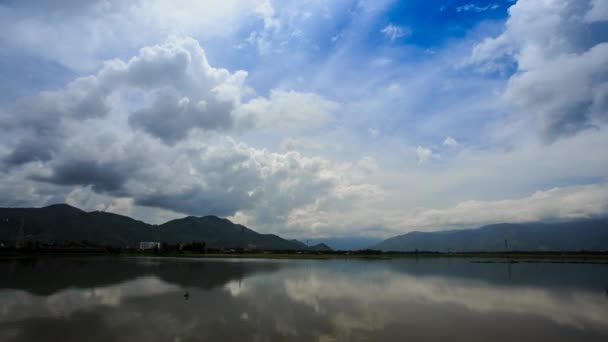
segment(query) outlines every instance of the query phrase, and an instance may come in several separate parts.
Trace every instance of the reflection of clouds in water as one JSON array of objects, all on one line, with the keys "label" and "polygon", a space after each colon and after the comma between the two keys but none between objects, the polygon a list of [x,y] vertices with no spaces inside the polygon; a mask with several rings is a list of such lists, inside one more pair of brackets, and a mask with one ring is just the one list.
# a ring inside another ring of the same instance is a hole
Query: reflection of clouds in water
[{"label": "reflection of clouds in water", "polygon": [[69,315],[79,310],[93,308],[97,306],[118,306],[124,301],[131,298],[153,296],[179,290],[178,286],[166,283],[155,277],[142,277],[116,285],[87,289],[66,289],[46,297],[34,295],[24,291],[16,290],[6,290],[0,291],[0,322],[5,322],[26,319],[32,317],[52,317]]},{"label": "reflection of clouds in water", "polygon": [[[409,305],[413,303],[426,304],[458,305],[474,312],[487,314],[502,313],[533,315],[552,320],[558,323],[570,325],[581,329],[588,325],[594,325],[608,328],[608,305],[601,294],[575,290],[565,292],[533,287],[520,286],[516,287],[499,286],[480,281],[456,279],[432,276],[418,277],[389,272],[384,276],[382,281],[370,280],[368,275],[359,275],[360,279],[353,279],[354,275],[344,276],[336,276],[330,273],[321,272],[307,275],[303,278],[290,277],[284,281],[285,292],[295,301],[306,304],[320,314],[327,315],[339,326],[344,326],[349,329],[358,328],[381,329],[385,324],[401,319],[388,311],[393,304]],[[356,317],[349,317],[344,311],[336,315],[327,314],[330,307],[324,304],[341,299],[356,303],[359,310]],[[368,310],[371,306],[376,310]],[[382,308],[387,308],[383,313]]]},{"label": "reflection of clouds in water", "polygon": [[[318,328],[323,322],[306,319],[308,308],[298,305],[301,309],[298,314],[284,315],[289,310],[291,302],[283,295],[278,298],[274,297],[272,288],[251,288],[259,293],[240,292],[236,297],[224,288],[213,289],[187,288],[192,297],[186,302],[182,297],[181,288],[163,282],[156,278],[142,278],[119,285],[89,290],[64,290],[46,297],[36,296],[23,291],[5,291],[0,300],[13,297],[13,305],[5,305],[4,310],[10,318],[0,322],[0,334],[1,340],[34,341],[46,339],[44,329],[50,326],[61,327],[53,331],[70,332],[70,336],[88,337],[106,335],[106,340],[119,341],[177,341],[210,340],[233,341],[250,340],[254,341],[281,340],[291,336],[303,341],[316,340]],[[61,302],[60,297],[68,303],[79,303],[74,298],[82,299],[81,303],[68,310],[53,309],[51,304]],[[156,292],[146,296],[138,290],[155,283],[159,285]],[[124,289],[119,301],[113,299],[117,292],[115,288]],[[226,286],[238,288],[238,281]],[[79,297],[69,292],[82,291]],[[88,326],[80,322],[85,316]],[[146,284],[141,281],[150,279],[151,283]],[[118,305],[104,305],[109,302]],[[102,293],[102,297],[94,297]]]},{"label": "reflection of clouds in water", "polygon": [[247,291],[248,287],[243,284],[243,281],[230,281],[224,285],[224,289],[229,292],[232,297],[237,297],[243,294]]},{"label": "reflection of clouds in water", "polygon": [[[377,331],[386,329],[388,325],[398,323],[406,317],[418,314],[412,308],[423,308],[433,305],[437,308],[449,306],[458,307],[473,313],[485,315],[500,314],[523,315],[550,320],[559,324],[582,330],[592,326],[602,329],[608,329],[608,306],[601,293],[594,293],[580,289],[553,289],[536,286],[503,286],[478,280],[436,276],[413,276],[380,268],[369,273],[336,273],[330,268],[318,268],[311,272],[291,269],[274,275],[262,277],[256,276],[241,282],[230,282],[223,287],[233,296],[249,301],[261,311],[269,308],[260,303],[260,296],[271,287],[276,297],[281,292],[294,304],[300,303],[312,309],[315,314],[322,317],[333,325],[332,335],[321,335],[321,340],[348,340],[354,338],[352,331]],[[276,329],[282,331],[287,335],[297,335],[284,315],[278,315],[275,319]]]},{"label": "reflection of clouds in water", "polygon": [[[223,285],[214,288],[174,285],[155,277],[142,277],[112,286],[62,290],[46,297],[37,296],[24,291],[0,291],[0,340],[38,340],[45,337],[41,320],[69,331],[75,336],[104,335],[106,340],[187,341],[195,340],[324,341],[390,340],[429,340],[462,339],[473,331],[478,340],[490,339],[499,340],[578,340],[594,333],[588,341],[608,333],[608,306],[600,290],[597,294],[582,290],[566,289],[557,290],[528,285],[508,286],[471,279],[467,280],[433,275],[417,276],[388,269],[380,263],[311,263],[283,268],[275,273],[253,272],[239,280],[223,280]],[[191,276],[213,276],[216,272],[203,273],[193,272]],[[183,300],[183,287],[187,287],[190,297],[188,301]],[[88,325],[78,321],[87,316]]]}]

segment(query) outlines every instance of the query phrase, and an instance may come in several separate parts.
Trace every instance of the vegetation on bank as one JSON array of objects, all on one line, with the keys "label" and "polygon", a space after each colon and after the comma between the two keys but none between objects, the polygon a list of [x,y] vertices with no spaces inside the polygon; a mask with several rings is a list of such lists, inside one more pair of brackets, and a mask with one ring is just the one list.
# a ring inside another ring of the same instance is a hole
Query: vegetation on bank
[{"label": "vegetation on bank", "polygon": [[89,242],[84,241],[60,244],[43,244],[30,242],[19,248],[12,246],[0,246],[0,255],[7,256],[32,255],[100,255],[172,257],[207,258],[258,258],[281,259],[323,259],[346,258],[384,259],[405,258],[471,258],[473,262],[482,263],[491,263],[504,262],[513,263],[533,261],[556,262],[576,262],[608,264],[608,251],[550,251],[538,252],[534,251],[460,252],[414,251],[385,252],[370,249],[351,251],[282,250],[254,250],[242,248],[219,249],[215,248],[208,248],[204,242],[195,242],[188,244],[180,244],[172,245],[163,243],[160,248],[145,250],[96,245]]}]

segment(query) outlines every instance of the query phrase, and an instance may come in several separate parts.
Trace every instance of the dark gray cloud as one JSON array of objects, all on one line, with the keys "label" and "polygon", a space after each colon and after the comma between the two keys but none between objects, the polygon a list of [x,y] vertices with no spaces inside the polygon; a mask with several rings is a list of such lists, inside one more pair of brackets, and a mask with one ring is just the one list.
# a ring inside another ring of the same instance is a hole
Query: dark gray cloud
[{"label": "dark gray cloud", "polygon": [[2,161],[9,167],[23,164],[34,161],[47,161],[51,160],[54,152],[57,148],[58,142],[54,139],[46,139],[42,136],[37,139],[31,138],[27,138],[19,142],[10,153]]},{"label": "dark gray cloud", "polygon": [[572,135],[582,130],[599,125],[608,119],[608,108],[606,98],[608,98],[608,43],[602,43],[579,55],[566,55],[547,61],[542,65],[512,77],[505,95],[511,101],[518,104],[526,109],[539,114],[543,136],[550,141],[554,140],[562,136]]},{"label": "dark gray cloud", "polygon": [[[24,177],[19,182],[29,184],[33,188],[59,186],[62,197],[74,189],[88,188],[95,193],[132,199],[134,205],[159,208],[196,216],[210,214],[229,216],[238,212],[247,213],[252,219],[282,223],[293,208],[310,203],[332,191],[335,184],[333,179],[322,175],[328,166],[323,160],[307,158],[297,153],[275,154],[236,143],[232,139],[220,136],[210,137],[191,143],[206,135],[193,136],[188,142],[178,142],[173,145],[168,145],[145,134],[136,134],[127,138],[88,131],[72,136],[65,140],[59,152],[51,152],[49,160],[44,155],[39,158],[39,164],[26,164],[36,155],[42,152],[35,149],[44,147],[34,144],[30,153],[24,151],[22,160],[16,160],[16,153],[11,153],[6,160],[23,163],[20,168],[8,172]],[[39,198],[35,203],[45,204],[51,197],[42,198],[32,193],[32,198]]]},{"label": "dark gray cloud", "polygon": [[0,202],[2,206],[11,207],[21,207],[42,206],[55,203],[61,203],[66,201],[66,197],[71,189],[60,187],[50,183],[34,181],[28,177],[27,172],[7,172],[0,170]]},{"label": "dark gray cloud", "polygon": [[228,130],[234,126],[233,110],[239,102],[246,72],[231,73],[224,69],[217,69],[209,66],[204,52],[196,40],[188,38],[173,38],[164,44],[143,48],[138,55],[125,62],[118,60],[108,61],[97,74],[75,79],[61,90],[47,91],[19,100],[12,106],[0,112],[0,130],[13,132],[14,139],[5,142],[12,150],[3,160],[4,167],[12,167],[35,161],[48,161],[61,145],[72,133],[68,127],[71,123],[108,117],[111,110],[110,97],[126,89],[137,92],[147,100],[131,113],[128,120],[131,127],[145,132],[160,139],[168,144],[173,144],[185,138],[189,132],[195,129],[210,130]]},{"label": "dark gray cloud", "polygon": [[120,190],[128,179],[130,174],[135,168],[127,162],[102,162],[94,160],[67,160],[59,163],[53,167],[51,176],[33,176],[35,180],[47,182],[59,185],[73,185],[92,186],[93,190],[100,192],[111,192]]},{"label": "dark gray cloud", "polygon": [[242,71],[231,73],[227,70],[214,68],[209,65],[205,53],[196,40],[188,38],[180,39],[175,38],[168,40],[165,44],[143,48],[138,54],[127,62],[115,61],[110,63],[96,76],[99,80],[99,93],[104,94],[114,89],[122,87],[138,89],[149,94],[152,99],[150,104],[132,112],[129,118],[129,123],[133,128],[140,129],[170,144],[174,144],[178,141],[184,139],[189,132],[195,129],[224,131],[233,128],[235,119],[232,113],[240,101],[247,73]]},{"label": "dark gray cloud", "polygon": [[198,188],[193,188],[174,194],[163,193],[147,194],[135,197],[135,204],[143,206],[162,208],[196,216],[214,214],[212,215],[227,216],[233,215],[240,210],[247,210],[253,207],[254,201],[245,192],[237,190],[229,192],[219,191],[217,189],[209,190]]},{"label": "dark gray cloud", "polygon": [[160,94],[152,106],[136,111],[129,116],[129,123],[133,128],[142,130],[160,139],[169,144],[173,144],[185,138],[189,131],[196,127],[208,130],[229,130],[233,125],[233,119],[230,113],[233,107],[233,103],[227,102],[222,103],[215,101],[211,103],[202,100],[197,103],[191,103],[190,99],[186,97],[179,98],[175,92],[167,92]]},{"label": "dark gray cloud", "polygon": [[96,80],[86,79],[79,79],[69,84],[63,91],[47,92],[21,99],[13,106],[0,113],[0,128],[12,138],[4,143],[13,149],[2,161],[5,167],[12,167],[35,161],[49,161],[61,148],[63,143],[71,133],[67,127],[70,121],[79,121],[106,116],[110,109],[107,103],[107,94],[100,95],[94,84]]}]

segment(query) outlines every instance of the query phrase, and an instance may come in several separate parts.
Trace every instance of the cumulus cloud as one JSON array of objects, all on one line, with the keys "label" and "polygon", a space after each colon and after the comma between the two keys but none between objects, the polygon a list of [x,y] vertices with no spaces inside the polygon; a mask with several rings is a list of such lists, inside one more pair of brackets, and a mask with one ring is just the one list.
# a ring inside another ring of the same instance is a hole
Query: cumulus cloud
[{"label": "cumulus cloud", "polygon": [[189,38],[171,38],[164,44],[141,49],[139,55],[125,62],[117,60],[109,62],[100,73],[100,77],[109,84],[105,87],[115,88],[121,85],[134,87],[140,90],[150,92],[154,98],[153,103],[134,112],[129,119],[130,124],[160,138],[166,142],[173,143],[185,137],[192,128],[216,130],[229,129],[233,124],[232,110],[239,104],[244,88],[244,82],[247,75],[245,71],[230,72],[225,69],[214,68],[210,66],[203,50],[196,40]]},{"label": "cumulus cloud", "polygon": [[65,136],[66,121],[86,120],[105,116],[109,110],[106,95],[97,93],[97,80],[93,77],[85,77],[71,82],[63,89],[59,91],[45,91],[37,95],[18,100],[11,108],[0,109],[0,128],[5,133],[0,142],[4,142],[5,146],[13,146],[12,152],[1,159],[5,167],[17,166],[34,161],[47,161],[61,146],[61,141]]},{"label": "cumulus cloud", "polygon": [[[486,224],[505,223],[520,223],[540,221],[558,221],[604,217],[608,214],[608,185],[604,184],[565,187],[539,191],[527,196],[503,200],[465,200],[444,208],[407,208],[400,204],[390,209],[385,202],[394,197],[377,186],[369,185],[358,185],[355,190],[362,196],[353,199],[353,207],[360,209],[347,212],[339,209],[317,208],[310,206],[292,211],[287,222],[288,228],[299,227],[312,227],[305,231],[310,235],[316,234],[322,237],[328,231],[339,234],[388,237],[413,231],[437,231],[452,229],[476,228]],[[365,209],[372,206],[376,215],[370,215]],[[354,232],[352,226],[359,226]]]},{"label": "cumulus cloud", "polygon": [[289,128],[312,127],[327,123],[338,108],[338,104],[314,93],[305,93],[293,91],[273,90],[268,98],[264,97],[258,97],[253,99],[239,107],[237,114],[241,123],[246,125],[249,123],[259,127],[276,127]]},{"label": "cumulus cloud", "polygon": [[603,124],[608,116],[606,100],[608,96],[608,41],[603,33],[608,29],[608,23],[603,19],[604,7],[597,1],[572,1],[562,0],[540,1],[520,0],[508,10],[510,15],[506,23],[504,32],[494,38],[489,38],[474,47],[469,62],[489,70],[511,62],[516,62],[517,69],[508,82],[504,95],[505,99],[517,105],[525,111],[537,114],[542,127],[543,137],[551,141],[561,136],[572,135],[584,129]]},{"label": "cumulus cloud", "polygon": [[[4,195],[1,202],[16,205],[42,205],[46,203],[70,201],[79,206],[97,209],[100,204],[114,202],[96,195],[103,194],[130,200],[129,205],[167,209],[172,212],[198,216],[209,214],[225,216],[240,215],[247,218],[251,224],[280,225],[293,209],[310,204],[335,192],[337,184],[342,182],[332,164],[324,159],[306,157],[296,152],[276,153],[254,148],[222,136],[216,136],[211,139],[201,136],[173,145],[167,145],[149,136],[140,134],[123,136],[102,143],[105,139],[97,134],[88,133],[68,138],[61,152],[52,159],[40,165],[28,164],[3,176],[0,186]],[[75,196],[72,189],[91,189]]]},{"label": "cumulus cloud", "polygon": [[116,59],[107,61],[102,69],[94,75],[77,78],[61,90],[47,91],[20,101],[12,108],[1,112],[2,128],[14,130],[26,130],[35,135],[36,145],[29,139],[20,141],[11,155],[5,158],[5,162],[12,164],[48,159],[57,144],[57,140],[65,130],[66,121],[85,120],[104,118],[119,106],[134,109],[126,115],[130,126],[160,139],[167,144],[173,144],[183,139],[193,130],[214,131],[229,131],[237,126],[242,129],[255,126],[272,127],[295,127],[324,123],[337,108],[337,104],[315,93],[278,90],[272,90],[269,98],[257,97],[246,103],[240,103],[251,91],[245,84],[247,72],[240,70],[232,73],[225,69],[212,67],[208,61],[205,52],[196,40],[187,37],[181,38],[174,37],[161,44],[142,48],[137,55],[126,61]]},{"label": "cumulus cloud", "polygon": [[[239,211],[254,217],[263,216],[267,221],[276,221],[292,208],[305,204],[331,190],[333,180],[323,175],[323,161],[306,158],[295,152],[277,154],[255,149],[226,138],[223,143],[207,146],[202,149],[192,148],[179,152],[180,158],[170,167],[164,163],[159,166],[160,170],[138,184],[141,193],[134,195],[136,204],[166,208],[179,212],[194,214],[204,212],[227,216],[233,215]],[[153,187],[145,186],[149,183],[162,184]],[[176,177],[176,170],[182,176]]]},{"label": "cumulus cloud", "polygon": [[236,128],[295,129],[327,122],[338,107],[336,103],[314,93],[272,89],[268,98],[258,96],[243,102],[251,91],[245,84],[247,73],[243,71],[232,72],[210,66],[204,51],[196,40],[187,38],[169,38],[162,44],[142,48],[137,55],[125,61],[119,59],[109,60],[96,74],[78,78],[59,90],[45,92],[20,101],[12,107],[2,111],[2,127],[10,131],[13,136],[3,137],[0,153],[5,173],[19,176],[19,182],[38,187],[57,186],[56,197],[31,193],[30,203],[44,203],[52,198],[62,202],[74,188],[91,189],[71,198],[87,204],[87,196],[107,195],[125,199],[130,205],[161,208],[174,212],[194,215],[211,214],[229,216],[237,214],[248,217],[251,222],[282,222],[293,208],[304,206],[332,192],[338,177],[330,171],[333,165],[324,159],[304,156],[296,152],[276,153],[239,143],[223,134]]},{"label": "cumulus cloud", "polygon": [[[111,99],[129,90],[148,100],[130,114],[129,122],[132,127],[142,130],[168,143],[173,143],[185,137],[192,129],[215,130],[226,130],[234,126],[232,112],[240,102],[247,73],[243,71],[232,73],[224,69],[210,67],[203,50],[195,39],[187,38],[172,38],[160,45],[142,48],[137,55],[126,62],[117,59],[108,61],[97,74],[78,78],[70,83],[63,89],[55,91],[46,91],[18,102],[16,106],[1,113],[3,128],[29,131],[35,135],[37,141],[52,141],[64,132],[66,121],[86,120],[106,117],[116,105]],[[6,160],[13,163],[30,161],[20,155],[20,150],[39,147],[37,152],[30,155],[42,160],[50,154],[45,148],[53,145],[34,146],[23,140],[16,151]]]}]

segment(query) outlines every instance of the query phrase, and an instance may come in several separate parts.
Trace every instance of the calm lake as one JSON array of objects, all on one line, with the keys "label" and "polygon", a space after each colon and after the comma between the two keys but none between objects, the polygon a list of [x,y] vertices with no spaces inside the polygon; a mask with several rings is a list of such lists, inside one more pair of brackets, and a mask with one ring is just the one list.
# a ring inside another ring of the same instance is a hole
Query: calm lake
[{"label": "calm lake", "polygon": [[0,259],[0,341],[315,341],[608,341],[608,265],[553,263],[480,263],[472,259],[308,260],[125,258],[99,257]]}]

